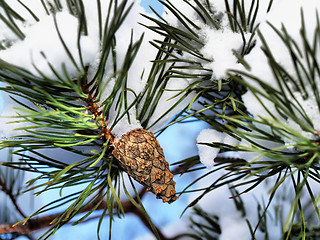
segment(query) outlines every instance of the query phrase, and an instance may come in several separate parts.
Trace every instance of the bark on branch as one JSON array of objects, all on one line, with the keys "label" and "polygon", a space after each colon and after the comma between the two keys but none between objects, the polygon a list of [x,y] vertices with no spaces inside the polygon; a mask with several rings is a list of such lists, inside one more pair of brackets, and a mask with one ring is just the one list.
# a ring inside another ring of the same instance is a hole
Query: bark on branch
[{"label": "bark on branch", "polygon": [[[28,235],[41,229],[52,226],[51,222],[62,213],[53,214],[41,217],[34,218],[30,219],[27,223],[23,224],[23,223],[17,225],[5,224],[0,225],[0,234],[6,234],[11,233],[11,234],[15,233],[21,235]],[[151,231],[153,231],[148,221],[143,213],[133,205],[130,200],[121,202],[125,213],[132,213],[136,215],[147,228]],[[91,210],[95,206],[96,202],[94,202],[81,211],[81,213],[87,212]],[[96,210],[102,210],[107,206],[107,202],[103,201]],[[166,238],[160,230],[160,229],[156,228],[161,239],[164,240],[169,240],[169,238]],[[139,195],[141,199],[146,192],[146,188],[143,188]]]},{"label": "bark on branch", "polygon": [[[41,217],[34,218],[29,220],[26,224],[19,224],[14,226],[9,224],[4,224],[0,225],[0,234],[9,234],[7,233],[22,235],[28,235],[41,229],[52,226],[51,222],[62,213],[53,214]],[[130,200],[121,202],[124,210],[126,214],[131,213],[136,215],[141,221],[151,232],[153,231],[146,217],[140,210],[136,208]],[[157,226],[156,229],[161,240],[175,240],[183,237],[185,235],[180,234],[171,238],[167,238],[161,231]],[[95,206],[96,202],[94,202],[87,206],[81,213],[87,212],[91,210]],[[107,206],[107,202],[103,201],[96,210],[102,210]],[[139,194],[139,197],[142,199],[144,195],[147,191],[144,187]]]},{"label": "bark on branch", "polygon": [[0,190],[2,190],[10,199],[12,203],[15,207],[16,209],[23,218],[26,218],[26,216],[23,212],[22,210],[17,203],[16,198],[10,189],[8,189],[6,184],[1,178],[0,176]]}]

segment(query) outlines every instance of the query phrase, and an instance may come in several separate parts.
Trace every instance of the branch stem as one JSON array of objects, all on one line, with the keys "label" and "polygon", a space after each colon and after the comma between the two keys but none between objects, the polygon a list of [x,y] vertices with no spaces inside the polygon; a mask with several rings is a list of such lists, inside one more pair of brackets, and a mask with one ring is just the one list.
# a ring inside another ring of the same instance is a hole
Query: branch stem
[{"label": "branch stem", "polygon": [[[62,213],[53,214],[41,217],[30,219],[27,223],[23,224],[22,223],[17,225],[5,224],[0,225],[0,234],[17,233],[21,235],[27,235],[44,228],[52,226],[51,222]],[[135,214],[148,229],[152,232],[152,229],[149,223],[144,214],[133,205],[131,201],[128,200],[121,203],[125,212],[126,213],[130,213]],[[88,212],[95,206],[96,202],[93,202],[80,212],[80,213]],[[169,240],[172,238],[166,238],[159,228],[156,227],[158,233],[162,240]],[[107,202],[103,201],[96,210],[102,210],[107,206]],[[143,188],[139,194],[140,198],[142,199],[146,192],[146,188]],[[175,237],[171,239],[176,239]],[[96,200],[99,201],[99,199]]]},{"label": "branch stem", "polygon": [[19,205],[17,203],[16,197],[15,197],[10,189],[8,189],[6,184],[1,178],[0,176],[0,185],[1,189],[10,199],[12,203],[16,209],[23,218],[26,218],[27,217],[23,212]]}]

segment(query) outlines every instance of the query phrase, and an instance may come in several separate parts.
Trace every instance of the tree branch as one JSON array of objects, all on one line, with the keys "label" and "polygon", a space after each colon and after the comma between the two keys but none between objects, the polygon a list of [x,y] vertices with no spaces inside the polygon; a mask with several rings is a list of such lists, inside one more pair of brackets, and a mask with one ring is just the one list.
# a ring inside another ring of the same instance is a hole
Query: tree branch
[{"label": "tree branch", "polygon": [[[0,225],[0,234],[17,233],[21,235],[30,234],[36,231],[46,227],[52,226],[51,222],[62,213],[53,214],[41,217],[33,218],[29,220],[24,224],[22,223],[17,225],[5,224]],[[144,225],[151,231],[153,231],[149,223],[144,214],[133,205],[130,200],[121,202],[125,213],[132,213],[139,217]],[[98,198],[96,201],[90,204],[80,212],[82,213],[90,211],[96,204],[99,200]],[[102,210],[107,206],[107,202],[103,201],[96,210]],[[162,240],[170,240],[164,236],[158,228],[156,228],[158,233]],[[139,194],[140,199],[142,199],[146,192],[146,188],[143,188]],[[137,200],[137,198],[134,199]]]},{"label": "tree branch", "polygon": [[[6,234],[10,233],[13,234],[15,233],[19,235],[28,235],[41,229],[52,226],[51,222],[62,213],[53,214],[28,220],[25,224],[22,223],[17,225],[5,224],[0,225],[0,234]],[[135,214],[148,229],[153,233],[153,231],[146,217],[140,210],[136,208],[130,200],[121,202],[125,213],[130,213]],[[157,226],[156,229],[159,235],[161,240],[175,240],[184,237],[184,234],[180,234],[171,238],[167,238],[161,231]],[[82,213],[90,211],[96,204],[99,200],[98,198],[96,201],[90,204],[80,212]],[[107,202],[103,201],[96,210],[102,210],[107,206]],[[144,187],[139,194],[141,200],[147,191]],[[137,200],[137,196],[133,199]]]},{"label": "tree branch", "polygon": [[16,209],[23,218],[26,218],[26,216],[21,209],[17,203],[16,198],[13,194],[11,190],[7,188],[7,186],[5,182],[1,179],[1,176],[0,179],[0,186],[2,191],[8,196],[15,207]]}]

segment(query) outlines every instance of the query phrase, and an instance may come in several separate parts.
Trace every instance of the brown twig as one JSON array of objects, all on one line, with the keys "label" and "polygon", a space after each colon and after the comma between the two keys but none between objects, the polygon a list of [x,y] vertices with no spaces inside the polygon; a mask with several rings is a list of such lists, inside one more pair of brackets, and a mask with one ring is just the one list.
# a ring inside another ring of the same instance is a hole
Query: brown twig
[{"label": "brown twig", "polygon": [[90,87],[86,80],[83,80],[82,85],[81,83],[82,91],[89,96],[83,99],[86,102],[88,111],[90,111],[93,115],[94,120],[97,120],[99,125],[98,127],[104,139],[105,140],[109,139],[110,143],[113,143],[114,139],[114,137],[111,133],[110,129],[106,126],[108,126],[108,120],[104,121],[102,115],[99,104],[96,103],[95,98],[92,92],[91,90],[90,92]]},{"label": "brown twig", "polygon": [[[30,219],[27,223],[14,225],[6,224],[0,225],[0,234],[17,233],[21,235],[30,234],[38,230],[48,227],[52,226],[52,221],[63,213],[53,214],[41,217],[35,218]],[[146,217],[140,210],[136,208],[130,200],[121,202],[125,213],[130,213],[135,214],[148,229],[152,232],[152,229]],[[96,201],[90,204],[80,212],[82,213],[90,211],[96,204],[99,200],[98,198]],[[172,240],[178,238],[168,238],[164,236],[160,229],[156,227],[157,232],[162,240]],[[103,201],[97,208],[96,210],[102,210],[107,206],[107,202]],[[139,192],[139,197],[142,199],[146,192],[147,192],[145,187]],[[134,199],[137,200],[137,198]]]},{"label": "brown twig", "polygon": [[31,169],[32,169],[39,173],[41,173],[38,169],[34,168],[30,163],[29,164],[25,158],[22,158],[18,160],[24,161]]},{"label": "brown twig", "polygon": [[8,189],[6,184],[1,178],[0,176],[0,182],[1,190],[8,196],[15,207],[16,209],[23,218],[26,218],[26,216],[23,212],[22,210],[17,203],[16,199],[11,190]]}]

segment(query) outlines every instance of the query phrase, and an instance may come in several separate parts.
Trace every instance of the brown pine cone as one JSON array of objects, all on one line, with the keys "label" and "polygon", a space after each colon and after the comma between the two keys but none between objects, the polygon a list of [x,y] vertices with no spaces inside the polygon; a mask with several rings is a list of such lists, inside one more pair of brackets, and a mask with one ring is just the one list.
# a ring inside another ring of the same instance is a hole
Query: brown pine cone
[{"label": "brown pine cone", "polygon": [[152,133],[141,128],[138,128],[124,134],[118,142],[114,142],[114,148],[113,152],[114,157],[118,159],[122,168],[132,177],[137,181],[146,187],[158,197],[156,198],[161,198],[165,202],[171,203],[178,198],[175,194],[175,183],[173,180],[173,174],[170,172],[168,163],[165,159],[163,151],[153,133]]}]

